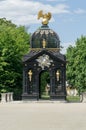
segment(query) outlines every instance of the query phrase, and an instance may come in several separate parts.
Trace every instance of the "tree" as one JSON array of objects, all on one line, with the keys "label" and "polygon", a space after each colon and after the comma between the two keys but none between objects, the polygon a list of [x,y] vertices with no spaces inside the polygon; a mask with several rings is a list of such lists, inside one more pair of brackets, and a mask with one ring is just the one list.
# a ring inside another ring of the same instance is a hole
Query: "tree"
[{"label": "tree", "polygon": [[10,21],[8,21],[4,18],[3,18],[1,19],[0,20],[0,92],[5,91],[9,92],[10,91],[14,92],[14,97],[18,96],[16,95],[21,95],[22,87],[22,58],[24,54],[28,52],[29,48],[30,34],[27,33],[25,28],[24,26],[20,26],[18,27]]},{"label": "tree", "polygon": [[40,77],[40,81],[41,85],[40,83],[41,93],[45,92],[45,88],[47,84],[50,84],[50,80],[49,73],[48,71],[45,71],[41,73]]},{"label": "tree", "polygon": [[83,92],[81,91],[86,91],[86,36],[81,36],[79,39],[78,38],[74,47],[70,46],[68,47],[66,56],[67,58],[68,63],[67,64],[67,80],[71,86],[76,87],[79,91]]}]

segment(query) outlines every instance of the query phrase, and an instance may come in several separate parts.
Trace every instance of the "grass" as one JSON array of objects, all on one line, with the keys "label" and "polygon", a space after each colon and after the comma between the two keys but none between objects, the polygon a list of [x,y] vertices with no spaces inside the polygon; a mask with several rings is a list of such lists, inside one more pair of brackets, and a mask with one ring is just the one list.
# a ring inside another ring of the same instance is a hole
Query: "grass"
[{"label": "grass", "polygon": [[[80,96],[78,95],[76,96],[67,96],[66,99],[68,102],[80,102]],[[41,99],[48,100],[50,99],[50,95],[48,93],[46,96],[46,93],[44,93],[41,95]]]},{"label": "grass", "polygon": [[75,96],[67,96],[67,101],[70,102],[79,102],[80,100],[80,99],[79,95]]},{"label": "grass", "polygon": [[41,99],[48,100],[50,99],[50,95],[48,94],[43,93],[41,96]]}]

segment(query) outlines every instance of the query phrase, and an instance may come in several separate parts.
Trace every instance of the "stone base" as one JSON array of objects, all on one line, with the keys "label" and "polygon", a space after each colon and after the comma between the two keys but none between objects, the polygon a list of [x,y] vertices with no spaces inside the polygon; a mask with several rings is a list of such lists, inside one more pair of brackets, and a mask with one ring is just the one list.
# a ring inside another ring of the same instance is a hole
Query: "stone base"
[{"label": "stone base", "polygon": [[31,100],[29,101],[34,100],[38,100],[38,95],[36,94],[33,95],[29,94],[23,94],[22,96],[22,100],[27,101],[28,101]]},{"label": "stone base", "polygon": [[[26,93],[22,95],[22,100],[24,100],[24,101],[34,101],[35,100],[35,101],[38,101],[38,100],[44,100],[44,99],[39,98],[39,95],[38,94],[28,94]],[[55,101],[66,101],[66,95],[55,95],[55,94],[50,95],[50,101],[54,101],[55,100]],[[46,100],[46,99],[45,99]]]},{"label": "stone base", "polygon": [[51,100],[66,100],[66,95],[58,95],[52,94],[51,96]]},{"label": "stone base", "polygon": [[11,92],[7,93],[1,93],[1,102],[8,102],[13,101],[13,93]]},{"label": "stone base", "polygon": [[82,95],[82,102],[85,103],[86,103],[86,93],[85,91]]}]

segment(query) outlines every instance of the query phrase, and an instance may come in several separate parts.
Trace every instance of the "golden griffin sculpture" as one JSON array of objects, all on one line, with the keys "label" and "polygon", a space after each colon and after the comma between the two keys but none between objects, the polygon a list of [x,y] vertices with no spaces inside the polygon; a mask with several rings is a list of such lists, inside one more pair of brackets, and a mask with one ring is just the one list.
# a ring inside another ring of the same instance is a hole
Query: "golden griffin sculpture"
[{"label": "golden griffin sculpture", "polygon": [[50,12],[43,14],[43,11],[41,9],[38,13],[38,19],[42,18],[42,23],[43,25],[47,25],[49,21],[51,18],[51,13]]}]

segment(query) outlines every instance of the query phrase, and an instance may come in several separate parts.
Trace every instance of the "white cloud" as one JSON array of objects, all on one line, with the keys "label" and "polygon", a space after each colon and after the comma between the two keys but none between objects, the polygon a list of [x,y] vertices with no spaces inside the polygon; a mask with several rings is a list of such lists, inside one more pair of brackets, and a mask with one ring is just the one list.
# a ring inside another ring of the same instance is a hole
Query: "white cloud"
[{"label": "white cloud", "polygon": [[50,2],[58,1],[59,0],[46,0]]},{"label": "white cloud", "polygon": [[45,0],[51,2],[56,2],[54,1],[59,2],[64,2],[68,0]]},{"label": "white cloud", "polygon": [[77,14],[82,14],[86,13],[86,10],[78,8],[78,9],[73,12]]},{"label": "white cloud", "polygon": [[68,42],[64,43],[61,43],[61,44],[63,48],[62,50],[61,48],[61,53],[66,54],[67,49],[70,45],[75,46],[75,42]]},{"label": "white cloud", "polygon": [[63,19],[63,22],[67,23],[68,22],[74,22],[76,21],[72,18],[68,18],[70,19]]},{"label": "white cloud", "polygon": [[[53,6],[49,4],[46,4],[46,5],[40,2],[33,1],[29,0],[2,0],[4,1],[0,1],[0,17],[5,17],[9,20],[12,20],[15,24],[20,25],[20,24],[22,25],[26,25],[40,22],[37,19],[37,14],[39,10],[43,10],[47,12],[50,12],[54,14],[57,14],[70,13],[69,8],[66,4],[60,4]],[[54,21],[53,17],[51,21]]]}]

